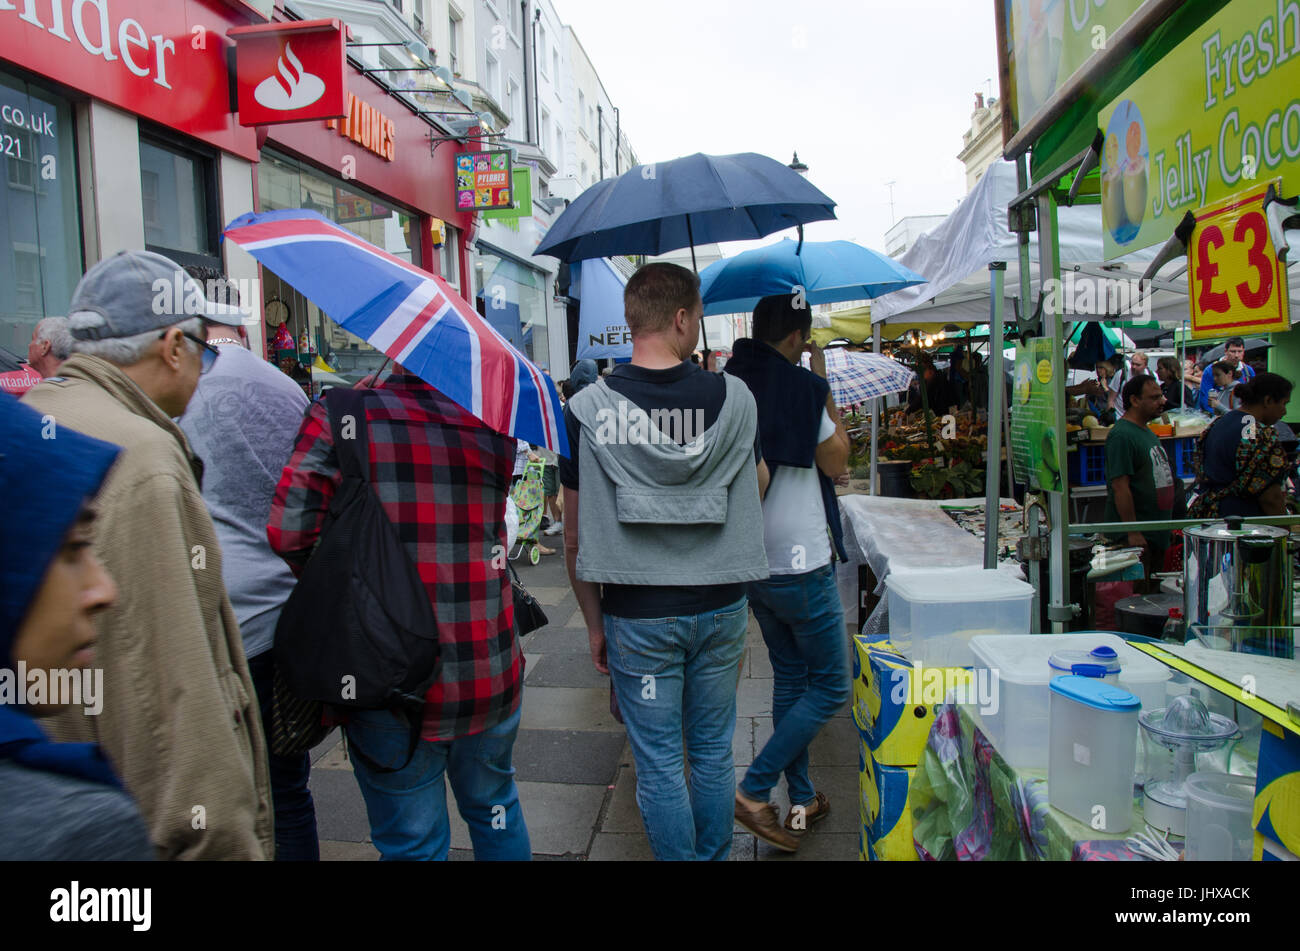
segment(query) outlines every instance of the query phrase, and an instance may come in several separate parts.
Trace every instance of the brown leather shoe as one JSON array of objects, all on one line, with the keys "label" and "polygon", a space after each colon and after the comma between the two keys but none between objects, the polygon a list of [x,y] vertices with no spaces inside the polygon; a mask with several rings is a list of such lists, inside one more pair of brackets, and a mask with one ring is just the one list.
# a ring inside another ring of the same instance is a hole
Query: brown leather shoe
[{"label": "brown leather shoe", "polygon": [[[816,792],[815,801],[804,806],[792,807],[784,822],[784,828],[797,835],[801,834],[814,824],[825,818],[829,811],[829,800],[823,792]],[[802,809],[802,828],[796,828],[794,824],[799,813]]]},{"label": "brown leather shoe", "polygon": [[797,851],[800,841],[797,837],[782,829],[779,823],[779,814],[775,804],[765,804],[757,809],[752,809],[737,797],[734,814],[736,822],[764,841],[783,851],[792,853]]}]

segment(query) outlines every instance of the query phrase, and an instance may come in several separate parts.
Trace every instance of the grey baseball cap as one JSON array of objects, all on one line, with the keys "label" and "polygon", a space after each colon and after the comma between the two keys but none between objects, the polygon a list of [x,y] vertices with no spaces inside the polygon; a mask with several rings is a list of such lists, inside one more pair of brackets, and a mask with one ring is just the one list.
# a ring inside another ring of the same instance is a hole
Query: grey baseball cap
[{"label": "grey baseball cap", "polygon": [[214,312],[229,309],[206,300],[203,286],[169,258],[153,252],[134,250],[120,252],[97,263],[86,272],[75,289],[69,307],[69,320],[84,314],[96,315],[102,322],[97,325],[71,329],[73,337],[80,340],[118,339],[163,329],[196,317],[225,321]]}]

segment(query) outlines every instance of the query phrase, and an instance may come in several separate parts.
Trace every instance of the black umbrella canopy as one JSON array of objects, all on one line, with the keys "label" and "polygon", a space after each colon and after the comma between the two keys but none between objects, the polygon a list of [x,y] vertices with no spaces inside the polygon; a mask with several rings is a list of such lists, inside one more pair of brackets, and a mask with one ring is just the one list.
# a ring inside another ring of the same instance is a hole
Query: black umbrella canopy
[{"label": "black umbrella canopy", "polygon": [[557,219],[534,252],[570,261],[627,254],[655,255],[699,244],[755,239],[808,222],[835,218],[833,201],[804,178],[776,160],[754,153],[714,156],[698,153],[669,161],[636,166],[616,178],[601,181],[584,191]]},{"label": "black umbrella canopy", "polygon": [[[1203,365],[1219,361],[1223,358],[1226,350],[1226,342],[1202,354],[1198,362]],[[1265,338],[1249,338],[1244,340],[1246,352],[1269,348],[1274,345]]]},{"label": "black umbrella canopy", "polygon": [[3,347],[0,347],[0,372],[7,372],[21,369],[25,363],[25,359],[19,357]]}]

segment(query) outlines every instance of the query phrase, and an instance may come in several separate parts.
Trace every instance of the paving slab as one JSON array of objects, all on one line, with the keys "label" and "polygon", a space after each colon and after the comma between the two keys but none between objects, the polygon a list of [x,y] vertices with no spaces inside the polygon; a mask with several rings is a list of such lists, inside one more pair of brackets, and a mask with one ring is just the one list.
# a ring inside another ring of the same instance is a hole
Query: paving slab
[{"label": "paving slab", "polygon": [[772,710],[772,680],[767,678],[741,678],[737,695],[737,715],[741,717],[770,717]]},{"label": "paving slab", "polygon": [[585,652],[590,656],[588,636],[585,628],[575,629],[550,625],[531,634],[526,645],[528,650],[540,654],[555,652]]},{"label": "paving slab", "polygon": [[364,842],[350,842],[321,840],[320,845],[320,856],[322,861],[379,861],[380,853],[368,840]]},{"label": "paving slab", "polygon": [[581,730],[598,730],[622,733],[624,729],[609,712],[609,688],[545,687],[529,687],[524,690],[521,729]]},{"label": "paving slab", "polygon": [[[521,805],[528,828],[533,855],[578,855],[587,854],[607,789],[602,786],[529,782],[518,782]],[[467,826],[454,807],[451,812],[451,848],[456,849],[472,849],[472,843]]]},{"label": "paving slab", "polygon": [[513,749],[512,761],[517,771],[517,780],[546,783],[566,783],[607,786],[614,780],[626,742],[623,734],[606,731],[573,731],[521,729]]},{"label": "paving slab", "polygon": [[589,651],[585,645],[581,651],[550,651],[544,654],[531,655],[537,659],[530,664],[525,677],[526,686],[587,687],[608,688],[610,677],[596,670]]},{"label": "paving slab", "polygon": [[[637,835],[598,833],[593,843],[589,857],[589,861],[654,861],[648,839],[643,835]],[[753,861],[755,856],[755,838],[748,834],[735,834],[733,840],[729,861]]]},{"label": "paving slab", "polygon": [[312,772],[309,783],[316,809],[318,835],[321,840],[359,843],[368,842],[370,838],[370,826],[363,799],[355,777],[351,771],[336,769],[317,769]]},{"label": "paving slab", "polygon": [[603,819],[599,828],[600,833],[637,835],[644,838],[644,827],[639,808],[636,801],[636,782],[634,766],[621,766],[618,771],[611,797]]}]

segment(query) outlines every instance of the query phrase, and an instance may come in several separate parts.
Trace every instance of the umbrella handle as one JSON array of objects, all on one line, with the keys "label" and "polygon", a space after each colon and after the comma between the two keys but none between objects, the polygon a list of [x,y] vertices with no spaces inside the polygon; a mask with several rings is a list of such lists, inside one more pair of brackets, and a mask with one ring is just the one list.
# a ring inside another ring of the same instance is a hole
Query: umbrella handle
[{"label": "umbrella handle", "polygon": [[796,256],[800,256],[802,245],[804,242],[804,232],[802,223],[797,225],[798,243],[795,253]]}]

